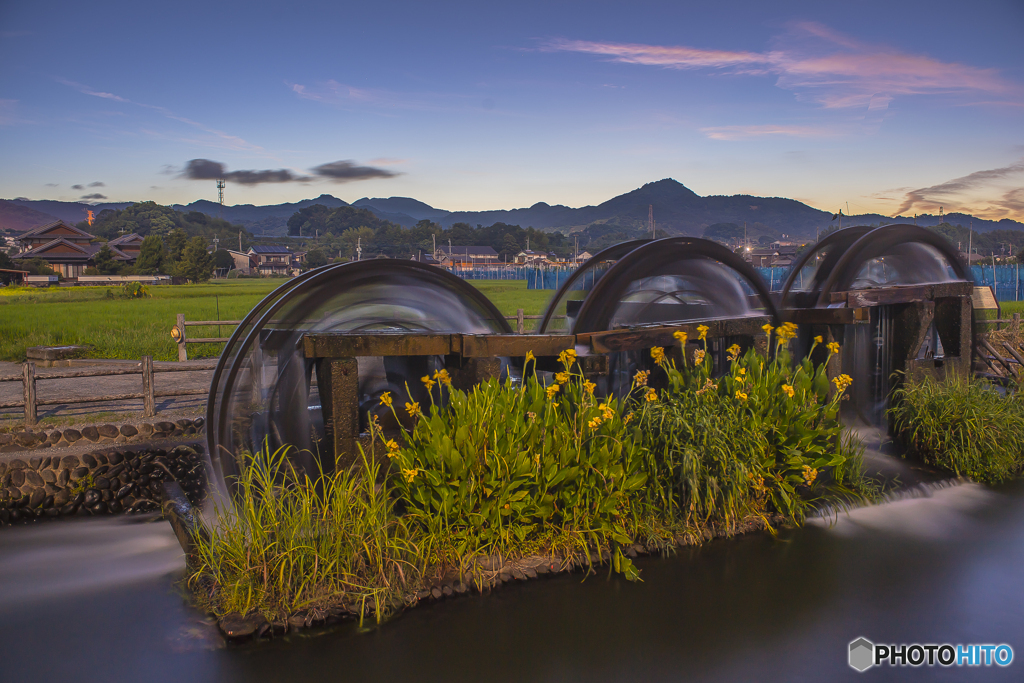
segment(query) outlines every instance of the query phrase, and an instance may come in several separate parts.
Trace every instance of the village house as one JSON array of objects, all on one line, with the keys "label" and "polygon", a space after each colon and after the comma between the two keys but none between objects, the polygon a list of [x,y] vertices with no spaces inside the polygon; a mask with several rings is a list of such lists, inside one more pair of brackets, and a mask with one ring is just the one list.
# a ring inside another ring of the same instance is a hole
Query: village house
[{"label": "village house", "polygon": [[250,248],[247,254],[253,261],[253,269],[262,276],[276,275],[287,276],[292,274],[294,269],[292,252],[284,246],[278,245],[255,245]]},{"label": "village house", "polygon": [[491,246],[442,246],[435,251],[434,257],[442,266],[455,265],[467,266],[472,265],[493,265],[498,264],[498,254]]},{"label": "village house", "polygon": [[[12,256],[16,259],[30,259],[39,258],[47,262],[51,268],[61,276],[67,278],[76,278],[84,274],[86,268],[91,267],[96,253],[102,248],[103,244],[94,242],[95,236],[61,220],[37,227],[22,234],[18,239],[22,251]],[[138,251],[131,256],[112,244],[108,244],[115,261],[130,263],[134,261]],[[127,241],[132,235],[122,238]]]}]

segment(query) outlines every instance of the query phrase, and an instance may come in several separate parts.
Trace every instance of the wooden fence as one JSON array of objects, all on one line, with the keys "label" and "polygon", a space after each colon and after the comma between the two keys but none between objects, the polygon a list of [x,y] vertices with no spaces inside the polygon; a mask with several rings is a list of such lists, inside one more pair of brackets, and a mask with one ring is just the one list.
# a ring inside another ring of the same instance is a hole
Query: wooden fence
[{"label": "wooden fence", "polygon": [[[177,344],[178,360],[183,362],[188,360],[187,345],[203,343],[223,343],[228,341],[229,337],[201,337],[189,338],[185,328],[193,326],[238,326],[242,321],[190,321],[186,319],[184,314],[177,314],[176,323],[171,333]],[[542,320],[544,315],[525,315],[523,309],[518,309],[515,316],[504,316],[507,321],[515,321],[516,334],[526,334],[526,320]],[[564,320],[566,316],[553,316],[553,320]]]},{"label": "wooden fence", "polygon": [[[187,367],[164,366],[154,367],[152,356],[144,356],[135,367],[73,370],[50,372],[37,376],[35,363],[24,362],[21,375],[0,376],[0,382],[12,382],[19,381],[23,383],[23,399],[16,401],[0,402],[0,408],[24,407],[24,420],[26,427],[37,424],[37,407],[43,405],[61,405],[143,399],[145,417],[156,416],[156,398],[201,395],[209,394],[207,389],[156,391],[154,380],[154,373],[211,370],[215,368],[216,361],[193,364]],[[115,376],[121,375],[142,375],[142,391],[137,393],[41,399],[37,398],[37,382],[43,380]]]}]

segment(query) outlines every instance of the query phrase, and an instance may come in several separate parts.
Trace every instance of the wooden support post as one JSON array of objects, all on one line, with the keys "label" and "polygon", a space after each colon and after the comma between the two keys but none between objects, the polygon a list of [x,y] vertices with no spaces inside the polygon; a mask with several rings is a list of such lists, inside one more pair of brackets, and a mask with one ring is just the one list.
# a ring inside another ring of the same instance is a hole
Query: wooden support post
[{"label": "wooden support post", "polygon": [[24,362],[23,367],[24,399],[24,405],[25,427],[33,426],[37,423],[36,402],[36,389],[35,364],[31,362]]},{"label": "wooden support post", "polygon": [[179,313],[177,316],[177,321],[176,323],[179,334],[177,342],[178,342],[178,358],[179,362],[187,361],[186,336],[185,315]]},{"label": "wooden support post", "polygon": [[151,355],[146,355],[141,358],[144,411],[144,417],[152,417],[156,415],[153,375],[153,359]]},{"label": "wooden support post", "polygon": [[501,359],[491,357],[469,358],[461,358],[461,363],[458,356],[447,356],[446,365],[452,379],[452,388],[470,392],[475,385],[486,381],[491,378],[499,378],[501,374]]},{"label": "wooden support post", "polygon": [[321,464],[326,473],[338,468],[346,467],[355,461],[357,455],[355,445],[359,430],[358,381],[358,365],[355,358],[324,358],[317,362],[317,380],[327,441],[327,452],[321,455],[323,460],[333,457],[333,462],[326,461]]},{"label": "wooden support post", "polygon": [[517,334],[525,334],[524,310],[520,308],[521,309],[517,309],[517,326],[516,330]]},{"label": "wooden support post", "polygon": [[262,349],[258,340],[254,345],[251,354],[250,365],[251,387],[251,401],[254,407],[261,405],[263,400],[263,386],[264,362]]}]

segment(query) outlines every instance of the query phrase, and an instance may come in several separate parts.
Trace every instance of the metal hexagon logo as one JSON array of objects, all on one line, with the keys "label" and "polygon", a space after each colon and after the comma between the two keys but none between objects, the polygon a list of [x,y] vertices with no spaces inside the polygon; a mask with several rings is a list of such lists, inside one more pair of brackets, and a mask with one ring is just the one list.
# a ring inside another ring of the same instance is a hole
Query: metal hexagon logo
[{"label": "metal hexagon logo", "polygon": [[874,654],[874,644],[862,637],[859,638],[849,643],[849,666],[860,672],[862,672],[873,666]]}]

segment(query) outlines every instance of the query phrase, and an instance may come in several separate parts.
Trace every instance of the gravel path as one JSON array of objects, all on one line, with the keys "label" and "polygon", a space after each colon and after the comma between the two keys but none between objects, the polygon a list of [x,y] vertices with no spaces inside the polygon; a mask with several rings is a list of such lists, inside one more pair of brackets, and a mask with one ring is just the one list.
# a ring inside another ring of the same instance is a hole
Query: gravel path
[{"label": "gravel path", "polygon": [[[46,405],[37,407],[37,415],[41,425],[59,427],[88,423],[107,422],[127,423],[158,420],[174,420],[184,417],[197,417],[205,412],[207,395],[175,397],[157,397],[156,402],[157,417],[143,419],[143,399],[101,402]],[[78,362],[74,368],[36,368],[37,399],[71,398],[142,392],[142,375],[125,375],[101,377],[46,379],[47,374],[70,370],[101,369],[105,367],[126,369],[139,364],[134,361],[96,361],[88,365]],[[159,372],[154,374],[155,391],[182,390],[208,390],[213,370],[196,370],[184,372]],[[0,382],[0,402],[19,400],[23,393],[23,382]],[[23,422],[23,408],[0,408],[0,428],[17,426]],[[0,376],[21,375],[21,364],[0,361]],[[154,367],[169,366],[180,367],[190,363],[156,362]]]}]

